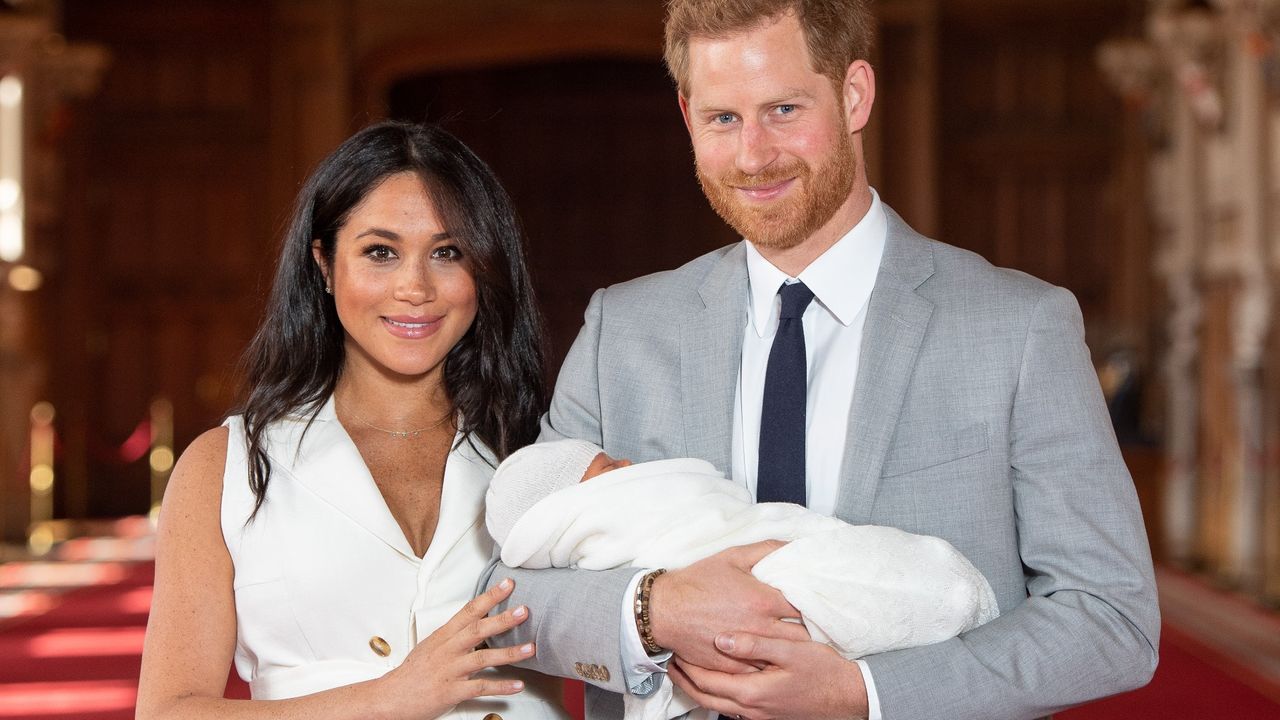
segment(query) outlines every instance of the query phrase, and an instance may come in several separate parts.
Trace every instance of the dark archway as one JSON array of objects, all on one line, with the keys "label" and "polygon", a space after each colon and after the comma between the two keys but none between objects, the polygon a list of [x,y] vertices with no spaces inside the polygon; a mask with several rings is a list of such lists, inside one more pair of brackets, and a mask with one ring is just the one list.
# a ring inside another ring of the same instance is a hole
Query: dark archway
[{"label": "dark archway", "polygon": [[674,89],[661,64],[653,60],[590,58],[443,71],[407,77],[391,85],[387,101],[392,118],[437,121],[467,143],[491,165],[512,196],[526,228],[535,280],[548,321],[552,345],[552,370],[556,369],[581,325],[582,313],[594,289],[644,274],[671,268],[737,238],[710,209],[695,181],[687,134],[677,109]]}]

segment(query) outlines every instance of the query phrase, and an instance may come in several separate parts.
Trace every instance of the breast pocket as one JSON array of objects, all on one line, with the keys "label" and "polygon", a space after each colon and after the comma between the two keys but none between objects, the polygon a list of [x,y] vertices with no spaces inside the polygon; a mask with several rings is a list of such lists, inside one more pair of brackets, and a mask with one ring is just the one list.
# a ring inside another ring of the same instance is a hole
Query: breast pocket
[{"label": "breast pocket", "polygon": [[989,448],[988,426],[986,422],[979,422],[966,426],[954,433],[915,433],[914,437],[895,440],[883,466],[882,477],[889,478],[940,466],[985,452]]}]

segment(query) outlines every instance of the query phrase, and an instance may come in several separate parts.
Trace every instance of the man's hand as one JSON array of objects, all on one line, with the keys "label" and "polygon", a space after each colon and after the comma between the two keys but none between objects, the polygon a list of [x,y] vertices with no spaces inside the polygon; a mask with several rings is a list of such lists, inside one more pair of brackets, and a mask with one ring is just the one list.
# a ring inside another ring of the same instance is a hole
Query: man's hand
[{"label": "man's hand", "polygon": [[654,581],[650,603],[651,624],[655,642],[672,651],[683,661],[723,672],[745,672],[759,668],[717,651],[714,641],[718,633],[743,631],[766,637],[808,641],[808,634],[803,625],[785,621],[781,618],[799,618],[799,612],[787,602],[779,591],[760,582],[751,575],[751,568],[762,558],[786,543],[771,540],[728,549],[686,567],[663,574]]},{"label": "man's hand", "polygon": [[762,667],[758,672],[735,674],[702,668],[676,658],[668,668],[669,677],[696,702],[725,716],[734,716],[749,720],[865,718],[868,712],[866,690],[861,671],[856,664],[843,658],[827,645],[807,640],[797,641],[764,637],[747,633],[723,633],[715,638],[717,648],[728,657]]}]

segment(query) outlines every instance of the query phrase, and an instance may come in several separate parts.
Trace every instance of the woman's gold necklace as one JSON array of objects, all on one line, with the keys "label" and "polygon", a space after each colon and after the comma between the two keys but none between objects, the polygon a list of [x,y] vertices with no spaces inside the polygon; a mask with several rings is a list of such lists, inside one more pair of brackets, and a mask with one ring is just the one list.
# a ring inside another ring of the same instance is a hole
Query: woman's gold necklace
[{"label": "woman's gold necklace", "polygon": [[424,432],[435,429],[451,418],[451,414],[447,414],[439,420],[428,426],[413,430],[391,430],[380,427],[370,422],[352,410],[348,409],[354,418],[367,427],[399,439],[410,439],[417,438]]}]

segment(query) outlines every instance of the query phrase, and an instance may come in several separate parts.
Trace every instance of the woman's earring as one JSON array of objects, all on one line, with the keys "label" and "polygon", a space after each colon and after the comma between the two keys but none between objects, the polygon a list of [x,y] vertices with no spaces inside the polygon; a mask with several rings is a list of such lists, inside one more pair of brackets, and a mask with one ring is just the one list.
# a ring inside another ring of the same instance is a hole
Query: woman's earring
[{"label": "woman's earring", "polygon": [[333,293],[331,286],[326,285],[325,290],[326,293],[332,295]]}]

